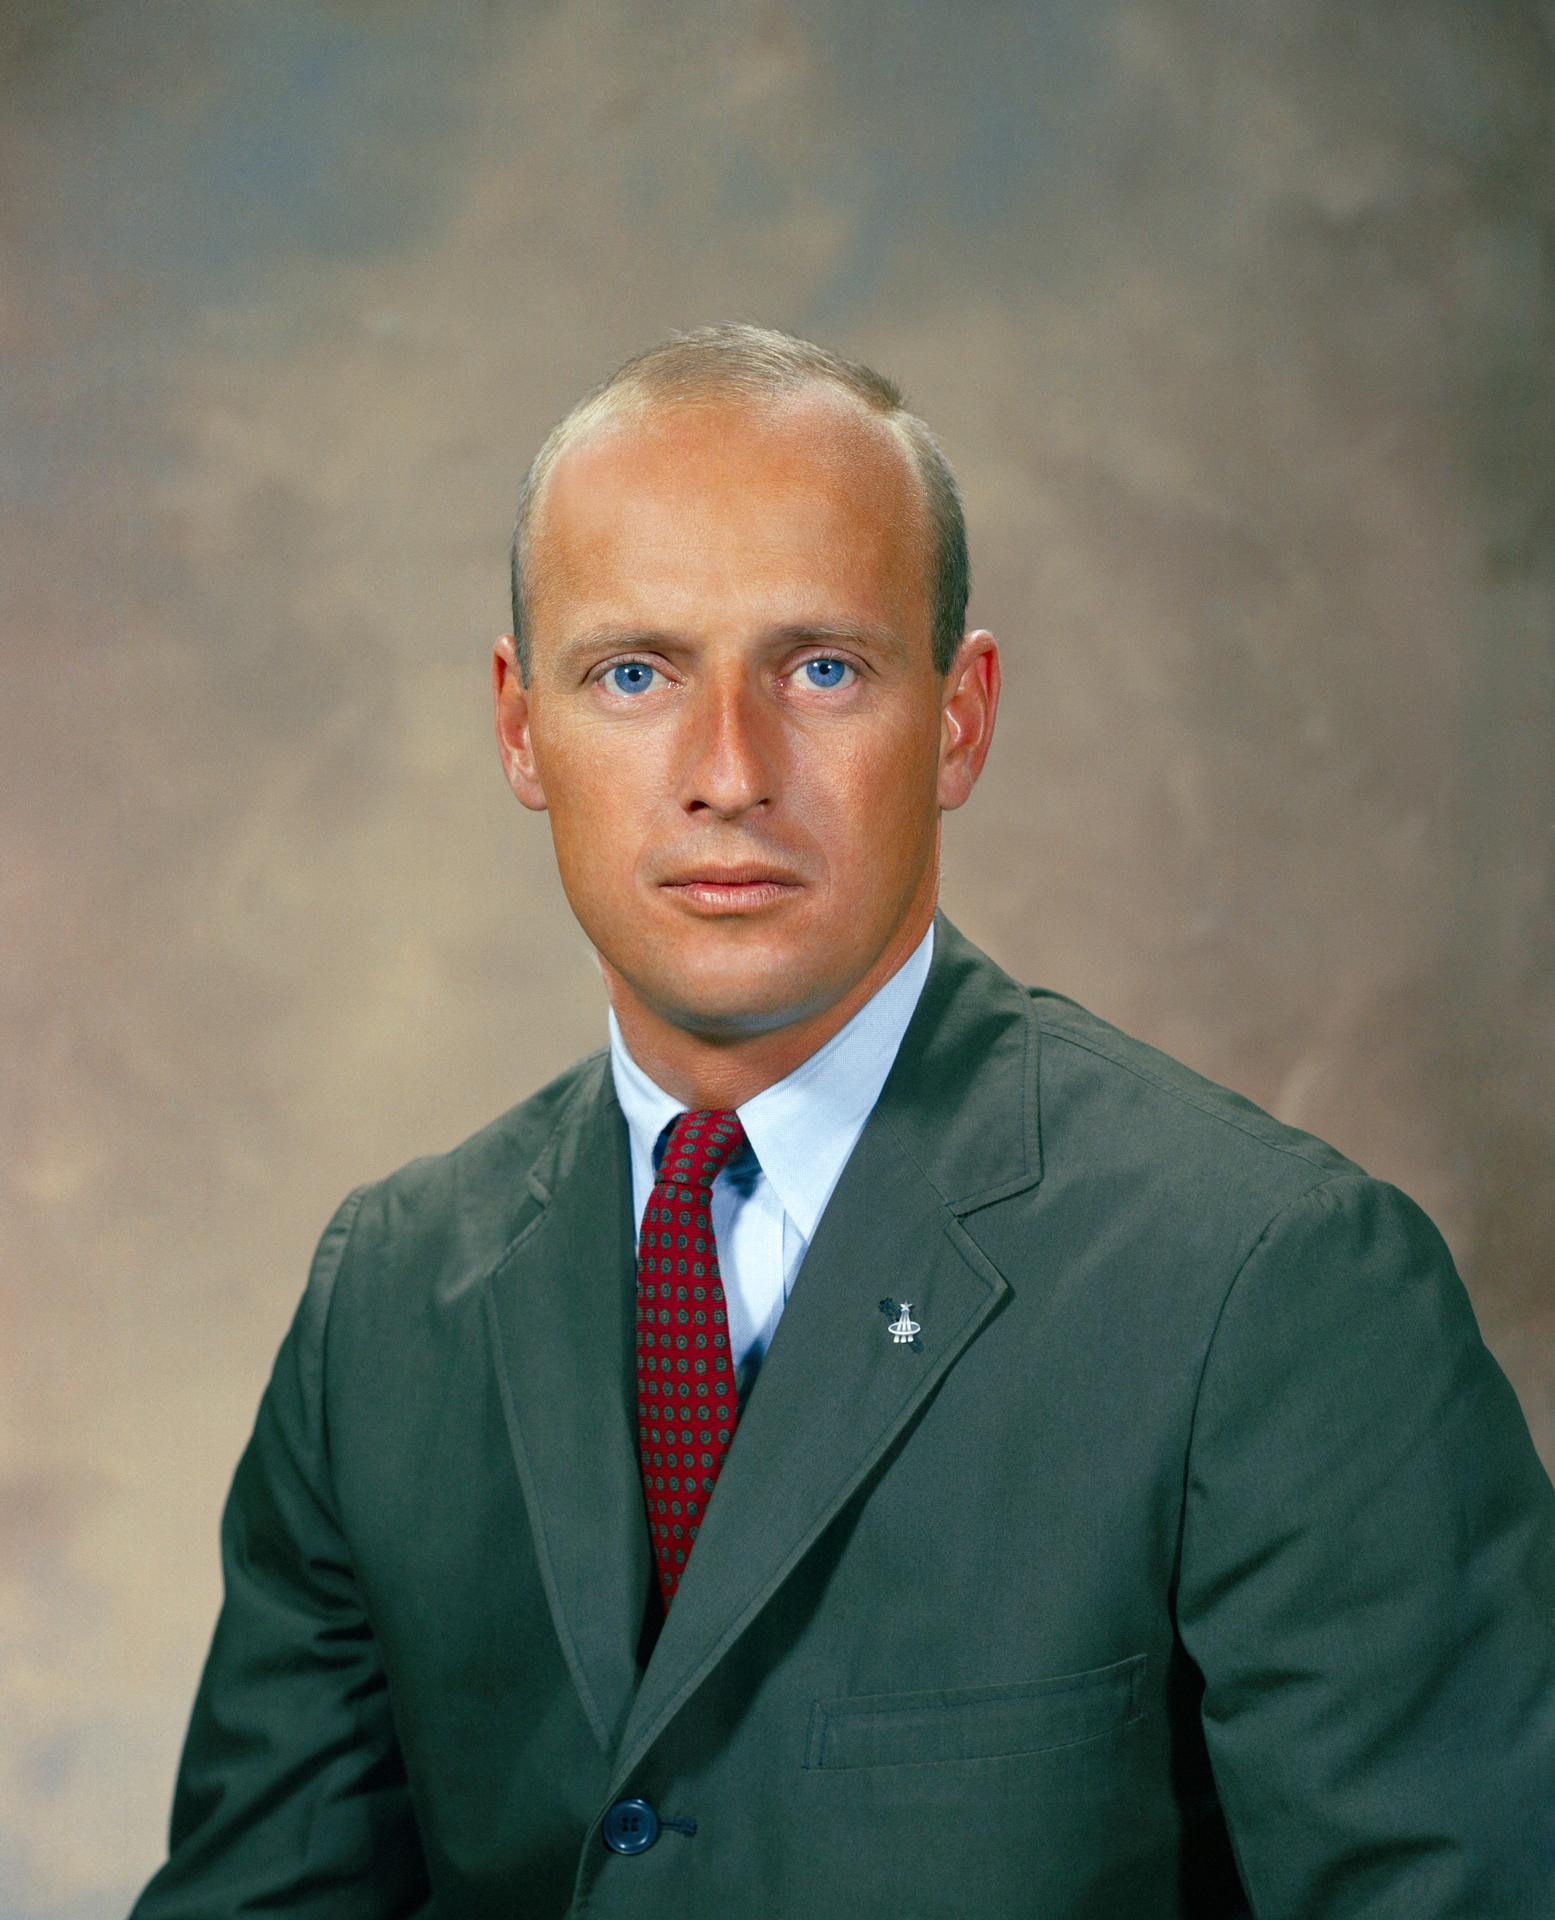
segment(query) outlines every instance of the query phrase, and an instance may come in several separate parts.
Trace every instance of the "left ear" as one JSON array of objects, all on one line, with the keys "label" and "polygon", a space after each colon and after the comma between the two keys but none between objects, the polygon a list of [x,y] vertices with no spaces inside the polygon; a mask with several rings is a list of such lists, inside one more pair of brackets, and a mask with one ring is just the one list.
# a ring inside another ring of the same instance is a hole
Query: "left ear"
[{"label": "left ear", "polygon": [[942,809],[955,809],[966,803],[979,776],[991,744],[1001,685],[1001,669],[997,643],[987,630],[974,630],[965,635],[944,682],[948,691],[943,698],[937,799]]},{"label": "left ear", "polygon": [[518,799],[530,810],[546,811],[547,803],[534,754],[530,731],[530,701],[520,673],[514,639],[504,634],[495,643],[492,661],[492,695],[497,742],[505,776]]}]

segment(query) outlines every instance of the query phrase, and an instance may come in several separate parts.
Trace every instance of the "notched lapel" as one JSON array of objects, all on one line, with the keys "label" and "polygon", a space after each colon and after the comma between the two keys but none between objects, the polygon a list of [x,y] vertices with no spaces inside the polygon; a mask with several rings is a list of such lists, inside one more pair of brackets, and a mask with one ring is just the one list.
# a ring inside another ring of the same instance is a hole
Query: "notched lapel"
[{"label": "notched lapel", "polygon": [[633,1219],[626,1128],[610,1084],[607,1053],[585,1067],[546,1153],[529,1178],[540,1209],[486,1281],[485,1297],[507,1425],[549,1606],[581,1703],[604,1753],[615,1752],[638,1680],[636,1655],[652,1566],[636,1447]]},{"label": "notched lapel", "polygon": [[[485,1303],[512,1450],[554,1625],[587,1718],[613,1769],[612,1799],[649,1747],[878,1463],[996,1310],[1007,1284],[961,1223],[963,1217],[1032,1186],[1040,1177],[1036,1021],[1028,993],[938,914],[932,969],[883,1090],[828,1204],[738,1426],[696,1544],[641,1683],[636,1660],[652,1569],[636,1437],[633,1205],[627,1131],[611,1082],[608,1050],[585,1062],[545,1154],[528,1177],[537,1210],[484,1282]],[[922,1350],[893,1341],[880,1301],[910,1302]]]},{"label": "notched lapel", "polygon": [[[1028,994],[939,914],[933,965],[888,1080],[831,1197],[740,1420],[693,1550],[625,1726],[611,1790],[620,1792],[640,1758],[880,1460],[996,1308],[1008,1285],[961,1224],[961,1216],[1030,1187],[1041,1177],[1037,1109],[1037,1025]],[[922,1351],[893,1341],[880,1301],[910,1302]]]},{"label": "notched lapel", "polygon": [[[698,1536],[629,1716],[614,1775],[619,1788],[650,1744],[853,1494],[993,1310],[1006,1284],[922,1178],[889,1128],[866,1128],[823,1217],[736,1430]],[[910,1301],[922,1351],[894,1342],[880,1300]]]}]

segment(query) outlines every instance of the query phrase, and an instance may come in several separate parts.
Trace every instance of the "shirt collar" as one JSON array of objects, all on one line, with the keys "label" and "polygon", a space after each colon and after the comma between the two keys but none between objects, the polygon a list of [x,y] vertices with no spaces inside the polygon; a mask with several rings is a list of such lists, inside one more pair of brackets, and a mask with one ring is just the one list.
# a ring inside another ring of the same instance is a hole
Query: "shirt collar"
[{"label": "shirt collar", "polygon": [[[914,952],[839,1031],[788,1075],[736,1109],[750,1145],[784,1209],[808,1243],[888,1075],[930,969],[934,930],[932,921]],[[651,1189],[656,1174],[652,1155],[662,1131],[684,1108],[645,1073],[626,1049],[613,1008],[607,1008],[612,1072],[617,1098],[628,1123],[634,1165]]]}]

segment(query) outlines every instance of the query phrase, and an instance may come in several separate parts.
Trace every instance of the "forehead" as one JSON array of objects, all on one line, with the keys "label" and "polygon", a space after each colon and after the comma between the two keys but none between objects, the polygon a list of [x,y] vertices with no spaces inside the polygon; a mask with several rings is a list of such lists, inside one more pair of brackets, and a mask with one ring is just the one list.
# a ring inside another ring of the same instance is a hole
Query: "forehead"
[{"label": "forehead", "polygon": [[908,626],[927,625],[927,541],[921,486],[909,452],[887,422],[843,392],[819,384],[782,397],[742,397],[662,405],[607,418],[566,449],[553,467],[529,532],[535,607],[549,620],[612,602],[622,614],[649,610],[661,621],[705,613],[711,596],[726,608],[743,602],[769,616],[820,611],[811,601]]}]

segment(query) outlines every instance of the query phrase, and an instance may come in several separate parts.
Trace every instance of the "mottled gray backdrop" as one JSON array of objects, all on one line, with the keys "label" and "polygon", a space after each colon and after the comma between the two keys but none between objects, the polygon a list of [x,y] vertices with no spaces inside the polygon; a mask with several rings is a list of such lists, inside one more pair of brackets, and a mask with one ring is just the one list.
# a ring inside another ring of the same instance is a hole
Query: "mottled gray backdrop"
[{"label": "mottled gray backdrop", "polygon": [[603,991],[555,880],[545,825],[511,801],[489,735],[487,677],[515,480],[542,433],[584,386],[672,326],[754,317],[878,361],[940,431],[965,483],[976,573],[972,614],[1003,641],[1007,697],[984,784],[948,828],[944,904],[966,931],[1021,977],[1054,986],[1337,1144],[1418,1197],[1441,1223],[1547,1459],[1553,1458],[1555,575],[1550,9],[1535,0],[1089,0],[480,4],[9,0],[0,11],[3,714],[5,1321],[0,1366],[0,1912],[9,1920],[108,1920],[159,1855],[177,1746],[217,1602],[217,1510],[318,1231],[348,1186],[459,1139],[603,1039]]}]

